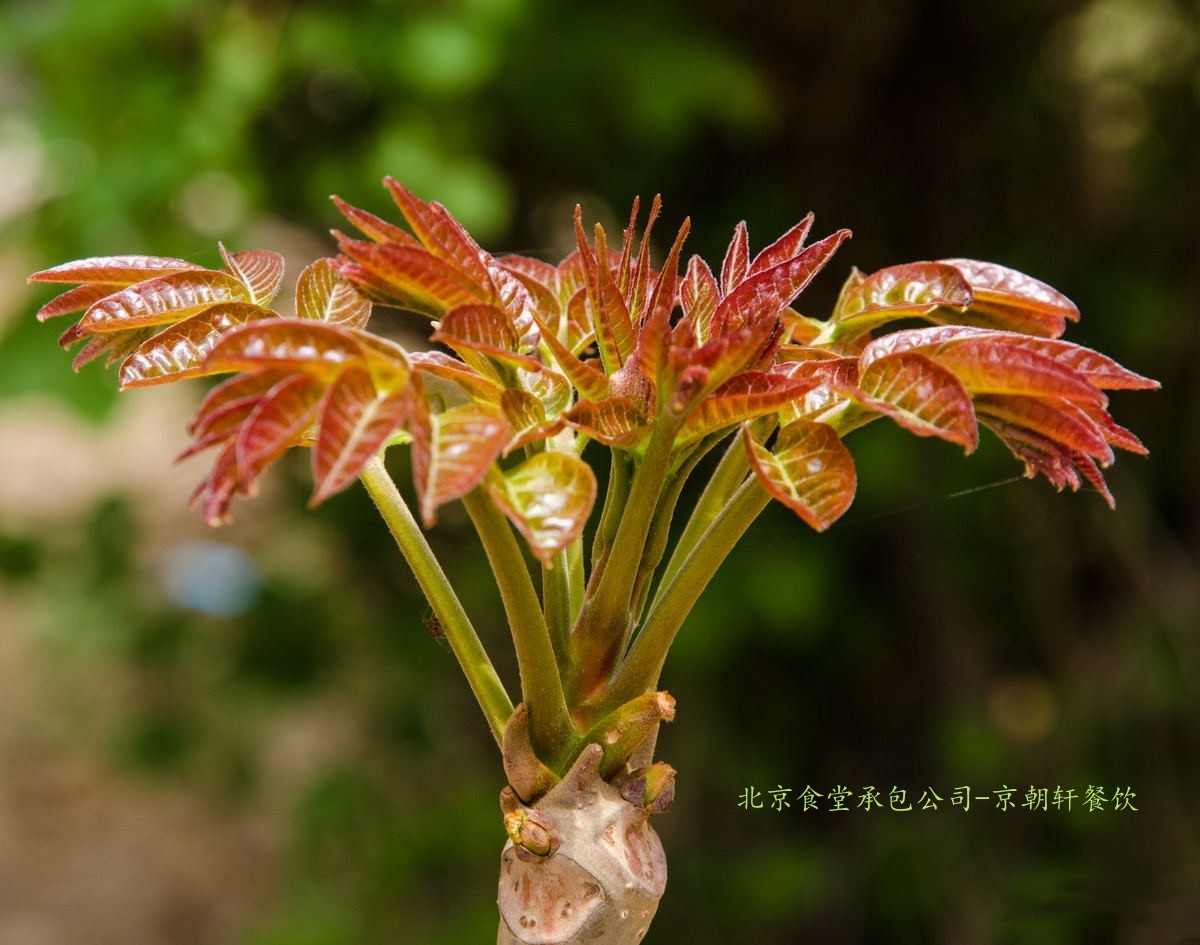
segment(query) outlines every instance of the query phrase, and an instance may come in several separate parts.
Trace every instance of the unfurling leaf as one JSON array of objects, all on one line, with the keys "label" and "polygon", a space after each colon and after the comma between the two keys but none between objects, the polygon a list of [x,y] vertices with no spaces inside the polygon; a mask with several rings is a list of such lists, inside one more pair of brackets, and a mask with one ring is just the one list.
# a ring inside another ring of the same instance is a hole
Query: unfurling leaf
[{"label": "unfurling leaf", "polygon": [[321,386],[317,380],[307,375],[297,374],[282,380],[263,395],[239,429],[235,445],[240,490],[248,492],[264,469],[275,461],[290,447],[302,441],[314,419],[322,392]]},{"label": "unfurling leaf", "polygon": [[774,445],[769,449],[755,440],[748,424],[743,425],[743,441],[748,452],[752,469],[763,487],[770,495],[789,507],[814,529],[824,531],[845,512],[853,500],[857,483],[853,459],[835,431],[826,424],[797,420],[779,429]]},{"label": "unfurling leaf", "polygon": [[371,302],[360,294],[351,282],[342,277],[334,260],[326,258],[317,260],[305,269],[298,278],[296,288],[296,317],[358,328],[362,328],[367,324],[371,311]]},{"label": "unfurling leaf", "polygon": [[546,564],[581,533],[593,506],[597,487],[594,473],[585,462],[574,455],[555,451],[545,451],[534,455],[517,466],[488,482],[489,493],[526,539],[533,553]]}]

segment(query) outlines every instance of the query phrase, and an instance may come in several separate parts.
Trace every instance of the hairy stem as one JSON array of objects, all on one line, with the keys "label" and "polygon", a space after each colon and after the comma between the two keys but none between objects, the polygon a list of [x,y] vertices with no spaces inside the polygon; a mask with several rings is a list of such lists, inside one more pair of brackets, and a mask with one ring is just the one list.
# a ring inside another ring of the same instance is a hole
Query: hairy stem
[{"label": "hairy stem", "polygon": [[665,657],[681,625],[722,562],[769,502],[769,496],[754,477],[744,482],[724,509],[714,520],[677,570],[651,611],[622,664],[604,692],[596,711],[609,710],[656,688]]},{"label": "hairy stem", "polygon": [[574,734],[562,688],[557,659],[544,615],[520,546],[506,518],[480,487],[461,499],[479,534],[499,589],[514,642],[521,682],[523,700],[529,709],[531,735],[536,746],[549,753],[572,741]]},{"label": "hairy stem", "polygon": [[571,623],[570,583],[571,578],[568,549],[555,554],[552,566],[542,565],[542,598],[546,621],[558,666],[563,667],[568,663],[568,641]]},{"label": "hairy stem", "polygon": [[415,576],[439,623],[442,631],[462,669],[498,744],[502,742],[504,726],[513,711],[512,703],[469,619],[419,526],[388,473],[381,457],[374,457],[364,468],[361,479]]}]

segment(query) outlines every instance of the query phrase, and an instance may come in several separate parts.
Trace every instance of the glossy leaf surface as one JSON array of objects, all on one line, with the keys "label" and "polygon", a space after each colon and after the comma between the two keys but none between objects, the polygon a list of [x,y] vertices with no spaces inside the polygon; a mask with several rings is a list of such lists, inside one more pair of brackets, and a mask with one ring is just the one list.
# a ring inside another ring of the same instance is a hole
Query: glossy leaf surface
[{"label": "glossy leaf surface", "polygon": [[580,535],[594,503],[597,487],[595,475],[584,461],[574,455],[555,451],[545,451],[534,455],[504,474],[497,482],[489,482],[489,493],[526,539],[532,550],[545,564]]}]

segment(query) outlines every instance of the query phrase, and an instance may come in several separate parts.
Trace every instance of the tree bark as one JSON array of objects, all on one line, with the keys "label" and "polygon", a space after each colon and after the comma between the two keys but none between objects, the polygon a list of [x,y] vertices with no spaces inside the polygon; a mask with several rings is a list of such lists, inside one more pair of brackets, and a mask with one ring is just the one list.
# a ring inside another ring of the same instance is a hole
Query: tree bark
[{"label": "tree bark", "polygon": [[501,804],[511,822],[527,825],[514,842],[511,838],[502,852],[498,901],[500,913],[498,945],[636,945],[642,941],[665,889],[667,873],[664,847],[650,824],[650,812],[665,809],[671,800],[667,793],[647,801],[647,778],[625,769],[618,785],[604,780],[600,775],[601,746],[589,744],[564,778],[530,807],[524,806],[511,787],[502,792]]}]

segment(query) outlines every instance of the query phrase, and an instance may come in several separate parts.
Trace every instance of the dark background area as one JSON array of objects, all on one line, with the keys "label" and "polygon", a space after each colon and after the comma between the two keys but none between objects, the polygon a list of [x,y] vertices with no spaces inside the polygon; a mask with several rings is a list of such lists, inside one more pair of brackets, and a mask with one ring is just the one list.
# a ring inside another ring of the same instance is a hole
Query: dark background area
[{"label": "dark background area", "polygon": [[[693,943],[1179,944],[1200,941],[1200,487],[1200,324],[1194,311],[1200,270],[1200,19],[1194,4],[1165,0],[759,3],[720,0],[229,3],[176,0],[7,0],[0,24],[0,945],[378,945],[385,942],[478,943],[494,938],[501,777],[497,754],[450,655],[422,627],[423,602],[366,498],[356,489],[307,514],[304,456],[272,473],[261,498],[235,506],[235,525],[208,533],[184,505],[203,463],[171,467],[202,384],[115,395],[114,377],[95,365],[73,377],[52,327],[31,317],[49,293],[24,287],[24,274],[76,256],[143,251],[216,264],[216,244],[284,250],[291,275],[333,246],[321,233],[340,222],[327,194],[394,217],[378,181],[386,172],[449,206],[490,249],[557,257],[569,247],[572,205],[615,224],[634,195],[664,194],[666,231],[691,216],[690,250],[717,258],[741,218],[758,249],[811,209],[821,234],[847,225],[856,235],[798,306],[822,314],[847,270],[953,255],[995,260],[1050,282],[1078,303],[1084,319],[1066,335],[1164,383],[1159,393],[1114,396],[1114,414],[1150,447],[1150,458],[1122,457],[1108,476],[1119,506],[1019,479],[1019,465],[990,439],[971,457],[878,423],[849,440],[861,474],[858,503],[821,537],[779,507],[762,518],[717,577],[679,639],[663,681],[680,703],[659,753],[680,771],[677,806],[657,822],[671,861],[669,890],[649,938]],[[935,790],[946,800],[937,812],[739,810],[744,788]],[[464,517],[448,511],[431,538],[510,679],[496,596]],[[958,785],[986,795],[999,787],[1132,788],[1137,812],[948,806]]]}]

